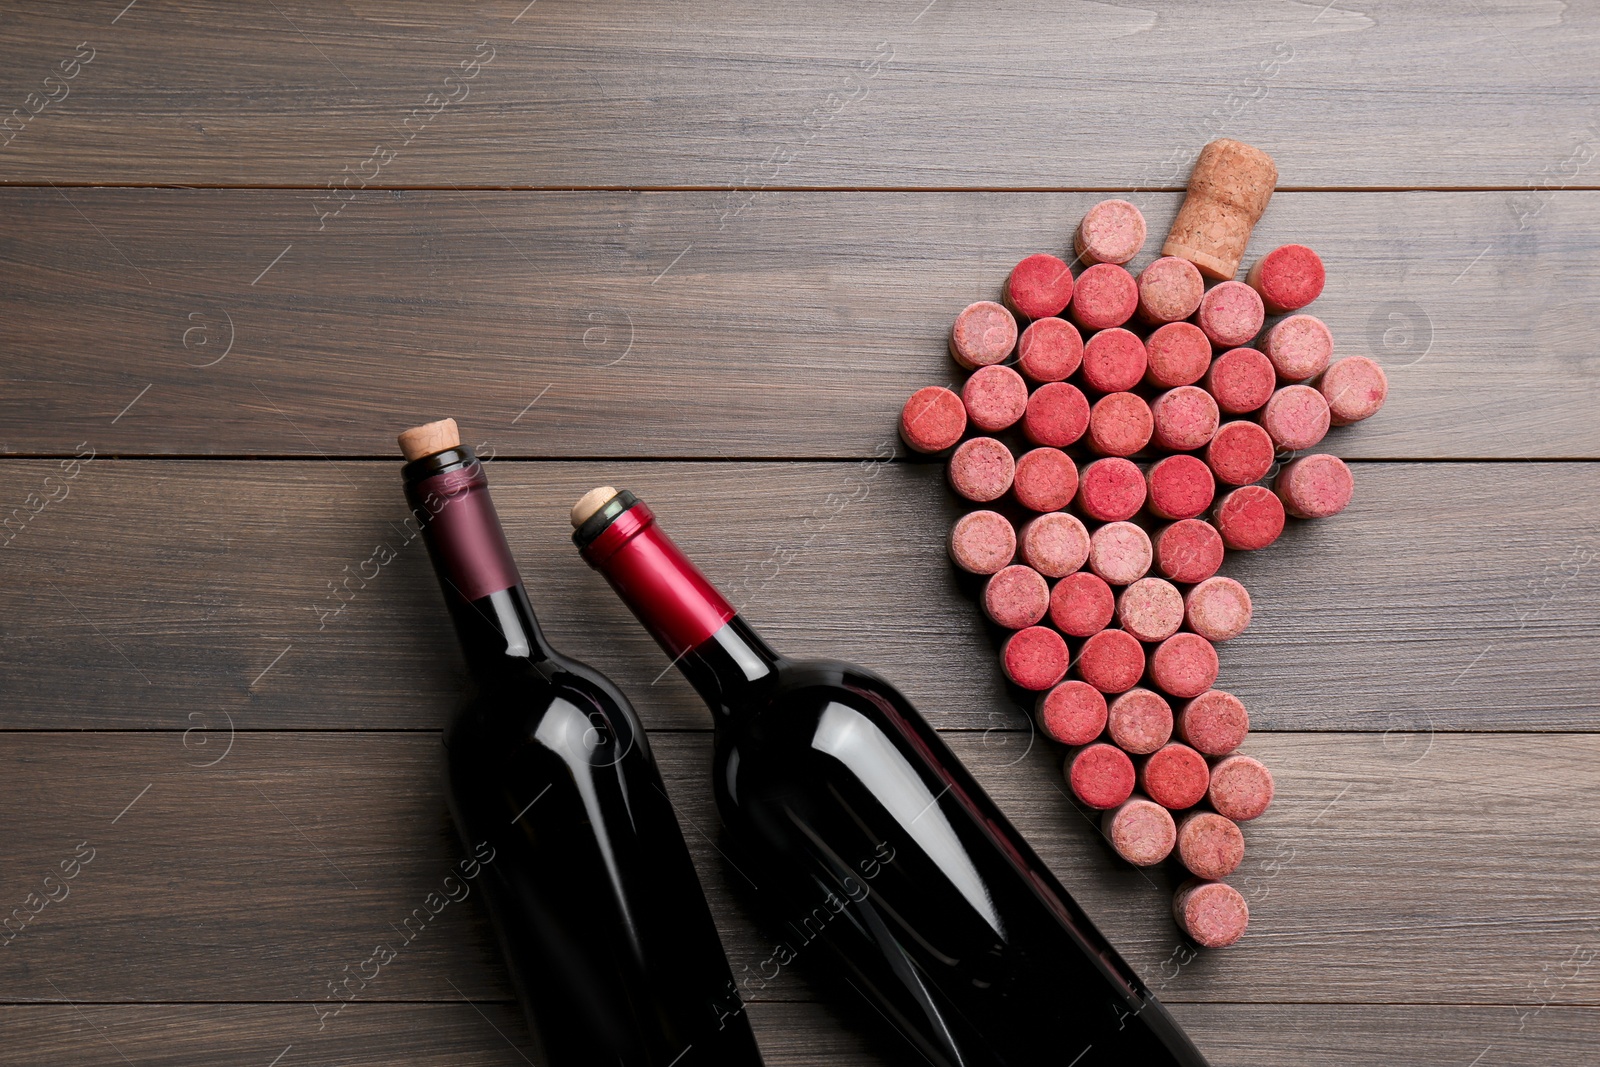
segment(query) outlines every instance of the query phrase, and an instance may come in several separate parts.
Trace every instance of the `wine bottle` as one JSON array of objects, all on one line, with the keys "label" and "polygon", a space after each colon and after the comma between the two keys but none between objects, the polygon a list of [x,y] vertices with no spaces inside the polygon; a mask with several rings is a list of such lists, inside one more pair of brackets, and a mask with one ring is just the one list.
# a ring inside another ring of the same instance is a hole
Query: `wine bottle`
[{"label": "wine bottle", "polygon": [[756,886],[755,893],[798,933],[793,953],[830,959],[928,1061],[940,1067],[1030,1067],[1045,1063],[1204,1067],[1203,1056],[920,714],[886,680],[848,662],[791,660],[773,651],[663,532],[648,507],[629,492],[604,487],[587,494],[573,510],[574,540],[586,560],[604,575],[713,711],[715,720],[714,793],[740,868]]},{"label": "wine bottle", "polygon": [[683,836],[637,716],[622,692],[599,672],[552,649],[540,629],[489,496],[484,470],[471,448],[461,445],[452,419],[401,434],[406,496],[423,534],[471,674],[474,690],[444,732],[447,803],[461,842],[481,860],[485,841],[492,850],[479,875],[502,954],[541,1050],[537,1062],[554,1067],[693,1067],[759,1067],[761,1061],[748,1021],[729,995],[731,973]]}]

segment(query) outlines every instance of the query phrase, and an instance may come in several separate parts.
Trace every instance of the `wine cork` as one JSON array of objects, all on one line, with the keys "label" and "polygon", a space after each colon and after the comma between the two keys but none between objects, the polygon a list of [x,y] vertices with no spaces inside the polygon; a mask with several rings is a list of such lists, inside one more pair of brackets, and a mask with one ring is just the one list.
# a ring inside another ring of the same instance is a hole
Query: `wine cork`
[{"label": "wine cork", "polygon": [[1152,558],[1152,547],[1149,537],[1142,528],[1130,522],[1118,521],[1105,524],[1091,534],[1088,568],[1112,586],[1130,584],[1148,573]]},{"label": "wine cork", "polygon": [[1085,269],[1077,280],[1069,313],[1074,322],[1084,329],[1094,331],[1121,326],[1131,318],[1138,304],[1138,288],[1133,276],[1120,266],[1108,263],[1098,263]]},{"label": "wine cork", "polygon": [[1248,485],[1264,477],[1270,469],[1275,459],[1275,447],[1267,431],[1255,422],[1236,421],[1222,424],[1206,448],[1205,461],[1219,482],[1229,485]]},{"label": "wine cork", "polygon": [[978,301],[966,307],[957,317],[952,328],[949,344],[950,355],[962,366],[969,370],[1000,363],[1011,355],[1017,343],[1017,323],[1011,312],[1001,304],[993,301]]},{"label": "wine cork", "polygon": [[402,454],[407,461],[412,461],[450,449],[459,447],[461,443],[458,425],[452,417],[414,427],[400,433],[397,438]]},{"label": "wine cork", "polygon": [[1076,668],[1081,679],[1102,693],[1113,694],[1125,692],[1137,684],[1145,669],[1146,659],[1143,647],[1136,638],[1122,630],[1104,629],[1086,639],[1079,651]]},{"label": "wine cork", "polygon": [[1052,623],[1065,634],[1075,637],[1087,638],[1104,631],[1112,619],[1115,608],[1115,598],[1110,586],[1099,576],[1087,571],[1078,571],[1062,577],[1051,590],[1050,615]]},{"label": "wine cork", "polygon": [[1066,507],[1076,494],[1078,486],[1078,472],[1072,459],[1059,449],[1048,447],[1039,447],[1026,452],[1016,460],[1013,487],[1014,496],[1024,507],[1037,512],[1051,512]]},{"label": "wine cork", "polygon": [[1068,264],[1053,255],[1035,254],[1025,258],[1014,267],[1007,280],[1004,290],[1005,304],[1024,318],[1036,320],[1059,315],[1067,306],[1073,295],[1075,284]]},{"label": "wine cork", "polygon": [[1270,156],[1254,147],[1228,139],[1220,139],[1204,146],[1189,177],[1187,194],[1161,250],[1164,256],[1178,256],[1193,262],[1207,278],[1230,279],[1236,275],[1252,229],[1266,209],[1277,179],[1277,170]]},{"label": "wine cork", "polygon": [[1018,545],[1023,561],[1047,578],[1061,578],[1080,569],[1087,559],[1090,546],[1089,534],[1083,523],[1075,516],[1065,512],[1057,511],[1035,517],[1023,526],[1017,536]]},{"label": "wine cork", "polygon": [[1076,746],[1089,744],[1104,731],[1108,714],[1107,703],[1103,694],[1084,682],[1075,679],[1061,682],[1039,698],[1036,709],[1041,728],[1053,740],[1062,744]]},{"label": "wine cork", "polygon": [[1021,419],[1025,411],[1028,398],[1027,386],[1021,375],[1009,367],[996,365],[980,368],[972,374],[964,385],[961,396],[969,421],[979,432],[992,433],[1006,429]]},{"label": "wine cork", "polygon": [[1166,700],[1151,690],[1136,687],[1118,696],[1110,704],[1108,709],[1107,730],[1113,742],[1130,755],[1150,755],[1169,742],[1173,728],[1173,714]]},{"label": "wine cork", "polygon": [[1254,264],[1248,273],[1246,281],[1261,297],[1268,312],[1275,315],[1297,310],[1310,304],[1321,294],[1325,281],[1324,265],[1316,253],[1306,245],[1292,244],[1274,249]]},{"label": "wine cork", "polygon": [[1113,199],[1101,202],[1090,209],[1081,221],[1075,235],[1074,248],[1080,259],[1087,264],[1105,263],[1122,265],[1134,258],[1143,247],[1147,233],[1144,217],[1138,208],[1127,200]]},{"label": "wine cork", "polygon": [[958,567],[972,574],[991,575],[1011,563],[1016,554],[1019,539],[1010,521],[999,513],[988,510],[977,510],[964,515],[953,524],[948,542],[949,554]]},{"label": "wine cork", "polygon": [[1084,805],[1097,809],[1108,809],[1117,807],[1129,798],[1134,787],[1135,773],[1132,763],[1128,756],[1115,746],[1104,743],[1093,743],[1079,750],[1071,756],[1066,765],[1066,777],[1073,793]]},{"label": "wine cork", "polygon": [[1177,737],[1206,756],[1217,757],[1231,753],[1241,744],[1249,729],[1249,719],[1246,707],[1235,695],[1222,690],[1210,689],[1186,702],[1179,711],[1174,725]]},{"label": "wine cork", "polygon": [[917,390],[907,401],[901,413],[900,432],[903,441],[913,450],[923,453],[938,453],[956,444],[965,432],[967,421],[966,409],[960,397],[948,388],[930,386]]},{"label": "wine cork", "polygon": [[1264,308],[1258,294],[1243,282],[1225,281],[1206,291],[1196,315],[1198,326],[1216,348],[1225,349],[1248,345],[1259,333],[1264,322]]},{"label": "wine cork", "polygon": [[1159,518],[1171,520],[1191,519],[1205,512],[1211,505],[1215,490],[1215,482],[1211,471],[1203,461],[1191,455],[1174,455],[1165,458],[1152,465],[1146,473],[1147,487],[1147,501],[1150,511]]},{"label": "wine cork", "polygon": [[1029,397],[1022,422],[1023,435],[1034,444],[1056,447],[1065,447],[1078,441],[1087,430],[1090,413],[1090,407],[1085,395],[1075,386],[1062,381],[1039,386]]},{"label": "wine cork", "polygon": [[1151,681],[1163,692],[1180,699],[1192,698],[1212,687],[1216,680],[1219,666],[1216,652],[1210,641],[1194,633],[1180,632],[1167,639],[1157,646],[1150,655],[1149,666]]},{"label": "wine cork", "polygon": [[1220,814],[1237,822],[1253,820],[1265,812],[1273,797],[1274,787],[1270,771],[1259,761],[1244,754],[1233,754],[1224,758],[1212,768],[1207,797],[1212,807]]},{"label": "wine cork", "polygon": [[1385,373],[1379,364],[1364,356],[1349,356],[1335,362],[1313,383],[1329,405],[1331,426],[1343,426],[1364,420],[1377,412],[1385,401],[1388,387]]},{"label": "wine cork", "polygon": [[1191,880],[1182,885],[1174,895],[1173,917],[1181,930],[1199,946],[1207,948],[1227,947],[1242,938],[1248,924],[1248,906],[1242,895],[1232,887],[1223,882]]},{"label": "wine cork", "polygon": [[1169,390],[1156,397],[1150,404],[1153,428],[1152,439],[1158,447],[1174,451],[1192,451],[1203,447],[1210,442],[1219,426],[1220,414],[1217,403],[1208,392],[1198,386],[1184,385]]},{"label": "wine cork", "polygon": [[1201,328],[1189,322],[1174,322],[1159,327],[1150,336],[1145,344],[1147,364],[1144,380],[1155,387],[1165,389],[1192,384],[1202,379],[1211,363],[1213,346]]},{"label": "wine cork", "polygon": [[974,502],[985,503],[998,499],[1010,489],[1014,474],[1014,460],[1010,451],[1004,444],[992,438],[979,437],[968,440],[956,448],[948,463],[947,474],[951,486],[959,495]]},{"label": "wine cork", "polygon": [[1265,354],[1254,348],[1241,347],[1228,350],[1217,357],[1211,364],[1202,380],[1203,385],[1213,396],[1221,410],[1229,414],[1242,414],[1258,410],[1267,402],[1277,385],[1275,368]]},{"label": "wine cork", "polygon": [[1154,427],[1153,415],[1146,401],[1132,392],[1107,393],[1091,407],[1088,431],[1088,442],[1091,449],[1101,455],[1128,456],[1140,451],[1150,441]]},{"label": "wine cork", "polygon": [[1337,514],[1347,507],[1353,494],[1353,476],[1347,465],[1339,458],[1326,454],[1316,454],[1298,459],[1286,465],[1274,480],[1274,489],[1288,514],[1300,518],[1324,518]]},{"label": "wine cork", "polygon": [[1243,861],[1245,849],[1244,835],[1236,823],[1213,812],[1195,811],[1186,814],[1176,827],[1175,843],[1180,863],[1197,877],[1208,880],[1221,879],[1234,872]]},{"label": "wine cork", "polygon": [[1136,279],[1139,293],[1138,313],[1140,320],[1150,325],[1160,325],[1185,320],[1197,310],[1204,291],[1204,280],[1197,268],[1185,259],[1169,256],[1156,259],[1140,273]]},{"label": "wine cork", "polygon": [[1065,642],[1059,633],[1045,627],[1035,625],[1015,632],[1006,640],[1001,652],[1002,667],[1007,677],[1015,684],[1024,689],[1038,691],[1048,690],[1058,683],[1066,673],[1070,662]]},{"label": "wine cork", "polygon": [[982,601],[984,612],[996,624],[1012,630],[1021,630],[1038,623],[1044,618],[1049,606],[1049,587],[1043,576],[1028,566],[1013,564],[1005,567],[990,577],[985,586]]},{"label": "wine cork", "polygon": [[1160,529],[1152,539],[1154,566],[1165,578],[1175,582],[1196,583],[1213,575],[1223,562],[1225,548],[1220,535],[1211,524],[1199,519],[1186,519],[1175,522]]},{"label": "wine cork", "polygon": [[1129,460],[1117,457],[1094,460],[1081,471],[1077,499],[1078,507],[1090,518],[1105,522],[1126,520],[1135,515],[1144,504],[1146,495],[1146,482],[1143,472]]},{"label": "wine cork", "polygon": [[1184,608],[1185,620],[1191,630],[1210,642],[1219,643],[1236,637],[1247,629],[1252,617],[1252,603],[1249,593],[1241,583],[1229,577],[1214,576],[1194,586],[1184,596]]},{"label": "wine cork", "polygon": [[1018,344],[1018,369],[1030,380],[1040,383],[1061,382],[1075,372],[1081,364],[1084,346],[1081,334],[1070,322],[1055,316],[1036,319],[1023,331]]},{"label": "wine cork", "polygon": [[1138,768],[1137,779],[1138,787],[1154,801],[1171,810],[1182,810],[1192,807],[1206,797],[1210,773],[1205,758],[1188,746],[1175,742],[1170,742],[1149,755]]},{"label": "wine cork", "polygon": [[1255,550],[1269,546],[1281,535],[1285,522],[1285,512],[1281,501],[1271,490],[1259,485],[1247,485],[1232,491],[1221,498],[1213,512],[1214,524],[1227,548],[1239,550]]},{"label": "wine cork", "polygon": [[569,514],[570,522],[574,529],[578,529],[607,503],[618,495],[618,490],[609,486],[601,486],[588,491],[574,504]]},{"label": "wine cork", "polygon": [[1086,340],[1081,364],[1083,381],[1092,388],[1104,394],[1132,390],[1143,378],[1147,369],[1147,352],[1145,344],[1132,332],[1120,327],[1098,331]]},{"label": "wine cork", "polygon": [[1123,589],[1117,600],[1117,618],[1122,628],[1140,640],[1149,643],[1160,642],[1171,636],[1181,627],[1184,616],[1184,597],[1168,580],[1152,577],[1141,577]]},{"label": "wine cork", "polygon": [[1308,385],[1296,384],[1277,389],[1260,413],[1260,422],[1278,448],[1293,451],[1309,449],[1319,443],[1326,434],[1330,424],[1330,412],[1326,401],[1320,392]]},{"label": "wine cork", "polygon": [[1283,319],[1267,331],[1262,343],[1262,350],[1274,367],[1277,379],[1282,382],[1301,382],[1321,374],[1329,365],[1333,350],[1333,340],[1330,329],[1319,319],[1309,314],[1299,314]]},{"label": "wine cork", "polygon": [[1147,798],[1134,795],[1115,808],[1104,812],[1101,824],[1102,832],[1121,858],[1137,866],[1152,866],[1161,862],[1171,854],[1177,839],[1177,827],[1169,811]]}]

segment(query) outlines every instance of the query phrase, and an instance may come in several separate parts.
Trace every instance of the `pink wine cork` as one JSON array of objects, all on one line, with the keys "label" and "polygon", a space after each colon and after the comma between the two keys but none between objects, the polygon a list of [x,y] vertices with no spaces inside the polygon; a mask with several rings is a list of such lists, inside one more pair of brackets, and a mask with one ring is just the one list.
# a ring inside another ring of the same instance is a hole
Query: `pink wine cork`
[{"label": "pink wine cork", "polygon": [[1121,326],[1131,318],[1138,304],[1138,290],[1136,281],[1123,267],[1109,263],[1098,263],[1089,267],[1078,277],[1069,313],[1074,321],[1085,330],[1095,331]]},{"label": "pink wine cork", "polygon": [[1268,312],[1277,315],[1302,308],[1313,302],[1322,292],[1325,280],[1324,265],[1316,253],[1306,245],[1292,244],[1274,249],[1254,264],[1248,273],[1246,281],[1261,297]]},{"label": "pink wine cork", "polygon": [[1283,382],[1301,382],[1321,374],[1328,367],[1333,351],[1333,340],[1330,329],[1319,319],[1306,313],[1283,319],[1268,330],[1262,341],[1262,350],[1274,367],[1277,379]]},{"label": "pink wine cork", "polygon": [[1157,803],[1172,810],[1182,810],[1192,807],[1206,797],[1210,774],[1205,758],[1188,746],[1174,742],[1163,746],[1146,758],[1138,771],[1138,787]]},{"label": "pink wine cork", "polygon": [[1196,320],[1200,328],[1216,348],[1225,349],[1248,345],[1261,330],[1264,320],[1264,308],[1258,294],[1244,283],[1224,280],[1206,293],[1196,314]]},{"label": "pink wine cork", "polygon": [[1266,209],[1277,179],[1277,170],[1270,156],[1254,147],[1226,138],[1206,144],[1192,169],[1185,199],[1162,247],[1162,255],[1179,256],[1195,264],[1208,278],[1231,279],[1236,275],[1252,229]]},{"label": "pink wine cork", "polygon": [[1018,345],[1018,368],[1027,378],[1040,383],[1061,382],[1075,372],[1081,363],[1084,345],[1081,335],[1072,324],[1061,318],[1047,317],[1035,320],[1022,333]]},{"label": "pink wine cork", "polygon": [[1293,451],[1308,449],[1319,443],[1326,434],[1330,424],[1330,412],[1326,401],[1318,390],[1302,384],[1284,386],[1275,392],[1261,411],[1260,422],[1278,448]]},{"label": "pink wine cork", "polygon": [[1074,293],[1074,279],[1067,264],[1055,256],[1036,253],[1025,258],[1014,267],[1007,280],[1004,290],[1005,303],[1024,318],[1035,320],[1059,315],[1066,308]]},{"label": "pink wine cork", "polygon": [[1082,374],[1084,382],[1092,388],[1103,393],[1123,392],[1133,389],[1143,378],[1147,369],[1147,352],[1145,344],[1133,332],[1120,328],[1112,328],[1095,333],[1086,340],[1082,360]]},{"label": "pink wine cork", "polygon": [[948,388],[930,386],[917,390],[907,401],[902,411],[900,423],[900,434],[905,443],[915,451],[923,453],[937,453],[955,445],[965,432],[967,421],[966,410],[960,397]]},{"label": "pink wine cork", "polygon": [[1023,561],[1047,578],[1061,578],[1080,569],[1087,559],[1090,546],[1089,533],[1081,521],[1069,513],[1057,511],[1035,517],[1023,526],[1017,536],[1018,545]]},{"label": "pink wine cork", "polygon": [[1330,424],[1336,426],[1348,425],[1365,419],[1376,413],[1385,401],[1388,387],[1385,372],[1376,362],[1364,356],[1349,356],[1334,362],[1314,384],[1327,401],[1330,411]]},{"label": "pink wine cork", "polygon": [[975,502],[984,503],[998,499],[1008,491],[1013,480],[1015,465],[1010,449],[993,438],[979,437],[968,440],[956,448],[948,463],[947,474],[952,488],[962,497]]},{"label": "pink wine cork", "polygon": [[1168,579],[1175,582],[1192,583],[1202,581],[1215,573],[1223,561],[1224,545],[1220,535],[1211,524],[1199,519],[1184,519],[1161,528],[1152,539],[1154,564],[1157,570]]},{"label": "pink wine cork", "polygon": [[1353,476],[1347,465],[1339,458],[1326,454],[1316,454],[1298,459],[1285,466],[1274,481],[1274,489],[1288,514],[1300,518],[1323,518],[1337,514],[1347,507],[1353,494]]},{"label": "pink wine cork", "polygon": [[1212,346],[1207,336],[1198,326],[1188,322],[1173,322],[1157,328],[1146,341],[1147,367],[1144,380],[1160,389],[1193,384],[1203,378],[1211,362]]},{"label": "pink wine cork", "polygon": [[1270,469],[1275,459],[1276,449],[1268,432],[1255,422],[1236,421],[1222,424],[1205,450],[1205,461],[1219,482],[1229,485],[1248,485],[1264,477]]},{"label": "pink wine cork", "polygon": [[1197,386],[1186,385],[1171,389],[1157,396],[1150,404],[1153,426],[1152,439],[1158,447],[1174,451],[1190,451],[1201,448],[1210,442],[1220,423],[1220,413],[1217,403],[1209,393]]},{"label": "pink wine cork", "polygon": [[1236,637],[1247,629],[1252,617],[1252,603],[1248,592],[1242,584],[1230,577],[1214,576],[1194,586],[1184,597],[1185,620],[1192,631],[1211,642],[1220,643]]},{"label": "pink wine cork", "polygon": [[1143,473],[1135,464],[1124,458],[1114,457],[1094,460],[1081,471],[1077,505],[1090,518],[1106,522],[1126,520],[1136,514],[1143,505],[1146,497],[1146,481]]},{"label": "pink wine cork", "polygon": [[1044,577],[1030,567],[1023,565],[1009,565],[988,578],[983,595],[983,607],[987,616],[998,625],[1013,630],[1022,630],[1041,621],[1048,610],[1050,590]]},{"label": "pink wine cork", "polygon": [[1250,821],[1260,816],[1270,804],[1274,791],[1272,776],[1261,762],[1247,755],[1235,754],[1224,758],[1212,768],[1207,797],[1212,807],[1220,814],[1237,822]]},{"label": "pink wine cork", "polygon": [[1105,811],[1101,824],[1102,832],[1121,858],[1137,866],[1154,866],[1171,854],[1177,839],[1177,827],[1169,811],[1146,798],[1134,795],[1115,808]]},{"label": "pink wine cork", "polygon": [[1104,731],[1108,714],[1108,708],[1104,695],[1086,683],[1075,679],[1061,682],[1039,698],[1037,712],[1041,727],[1050,738],[1059,743],[1074,746],[1085,745],[1093,741]]},{"label": "pink wine cork", "polygon": [[1152,643],[1160,642],[1173,635],[1182,625],[1184,614],[1184,598],[1176,587],[1166,580],[1152,577],[1142,577],[1127,586],[1118,597],[1117,616],[1120,626],[1141,641]]},{"label": "pink wine cork", "polygon": [[1147,500],[1150,511],[1159,518],[1171,520],[1191,519],[1205,512],[1211,505],[1215,490],[1214,478],[1206,464],[1196,457],[1188,455],[1173,455],[1165,458],[1152,465],[1147,472]]},{"label": "pink wine cork", "polygon": [[1223,882],[1191,880],[1181,885],[1174,896],[1173,911],[1175,922],[1184,933],[1199,946],[1207,948],[1222,948],[1237,942],[1245,933],[1249,920],[1248,906],[1244,898],[1237,890]]},{"label": "pink wine cork", "polygon": [[1177,823],[1175,844],[1180,863],[1199,879],[1214,880],[1224,878],[1236,870],[1244,859],[1245,844],[1242,832],[1236,823],[1213,812],[1195,811],[1187,814]]},{"label": "pink wine cork", "polygon": [[1041,512],[1056,511],[1067,506],[1072,500],[1078,490],[1078,473],[1073,460],[1057,448],[1038,447],[1025,453],[1016,460],[1013,489],[1018,502],[1032,511]]},{"label": "pink wine cork", "polygon": [[1177,737],[1205,756],[1218,757],[1231,753],[1241,744],[1249,729],[1249,718],[1244,703],[1232,694],[1218,689],[1210,689],[1186,702],[1177,715],[1175,725]]},{"label": "pink wine cork", "polygon": [[1256,550],[1272,544],[1282,533],[1285,522],[1284,506],[1275,493],[1263,486],[1247,485],[1232,491],[1221,498],[1213,512],[1214,523],[1226,547],[1237,550]]},{"label": "pink wine cork", "polygon": [[969,420],[976,429],[986,433],[998,432],[1015,424],[1024,414],[1028,398],[1027,386],[1021,375],[1009,367],[996,365],[979,368],[969,377],[963,388],[961,396]]},{"label": "pink wine cork", "polygon": [[1075,386],[1061,381],[1043,385],[1034,391],[1028,400],[1022,423],[1024,436],[1034,444],[1063,448],[1074,443],[1087,431],[1090,413],[1089,403],[1082,392]]},{"label": "pink wine cork", "polygon": [[1034,625],[1011,634],[1002,648],[1001,659],[1004,672],[1012,682],[1024,689],[1038,691],[1048,690],[1058,683],[1066,673],[1070,662],[1066,645],[1061,635],[1048,628]]},{"label": "pink wine cork", "polygon": [[408,461],[414,460],[461,446],[458,425],[452,417],[414,427],[400,433],[397,439],[403,455]]},{"label": "pink wine cork", "polygon": [[1126,456],[1136,453],[1150,441],[1154,427],[1153,416],[1149,406],[1144,399],[1130,391],[1104,395],[1091,408],[1088,432],[1088,441],[1090,448],[1101,455]]},{"label": "pink wine cork", "polygon": [[1106,629],[1089,637],[1082,645],[1076,663],[1079,677],[1094,688],[1106,694],[1122,693],[1134,687],[1144,672],[1146,659],[1143,647],[1131,634],[1115,629]]},{"label": "pink wine cork", "polygon": [[1257,410],[1267,402],[1277,385],[1275,368],[1265,354],[1254,348],[1242,347],[1228,350],[1217,357],[1211,364],[1202,380],[1203,387],[1212,394],[1222,412],[1232,414],[1242,414]]},{"label": "pink wine cork", "polygon": [[1180,632],[1162,642],[1150,655],[1149,669],[1152,682],[1165,693],[1181,699],[1192,698],[1211,688],[1216,680],[1219,667],[1217,654],[1211,642],[1194,633]]},{"label": "pink wine cork", "polygon": [[1017,343],[1017,325],[1011,311],[995,301],[979,301],[968,306],[959,314],[953,325],[949,343],[950,354],[961,366],[970,369],[1001,363],[1011,355]]},{"label": "pink wine cork", "polygon": [[1121,265],[1134,258],[1143,247],[1147,233],[1144,217],[1136,206],[1125,200],[1113,199],[1101,202],[1090,209],[1081,221],[1075,235],[1074,248],[1079,257],[1087,264],[1103,263]]},{"label": "pink wine cork", "polygon": [[1111,585],[1128,585],[1147,574],[1152,560],[1152,547],[1149,537],[1142,528],[1130,522],[1118,521],[1105,524],[1092,533],[1088,568]]},{"label": "pink wine cork", "polygon": [[1127,755],[1113,745],[1096,742],[1078,750],[1067,763],[1066,776],[1073,793],[1086,806],[1097,809],[1112,809],[1128,799],[1134,787],[1135,775],[1133,764]]},{"label": "pink wine cork", "polygon": [[1055,626],[1069,636],[1087,638],[1104,631],[1112,619],[1115,608],[1115,597],[1109,585],[1097,575],[1087,571],[1079,571],[1065,576],[1052,588],[1050,602],[1050,617]]},{"label": "pink wine cork", "polygon": [[1173,728],[1173,717],[1170,705],[1158,694],[1145,688],[1133,688],[1122,694],[1110,703],[1108,710],[1107,729],[1112,741],[1131,755],[1150,755],[1169,742]]},{"label": "pink wine cork", "polygon": [[990,575],[1011,563],[1017,551],[1018,539],[1010,521],[999,513],[988,510],[977,510],[964,515],[953,524],[949,539],[949,553],[953,561],[963,570],[973,574]]},{"label": "pink wine cork", "polygon": [[1138,314],[1142,321],[1153,326],[1180,321],[1188,318],[1197,310],[1204,291],[1204,280],[1198,269],[1187,260],[1176,257],[1162,257],[1151,263],[1137,277],[1139,296]]}]

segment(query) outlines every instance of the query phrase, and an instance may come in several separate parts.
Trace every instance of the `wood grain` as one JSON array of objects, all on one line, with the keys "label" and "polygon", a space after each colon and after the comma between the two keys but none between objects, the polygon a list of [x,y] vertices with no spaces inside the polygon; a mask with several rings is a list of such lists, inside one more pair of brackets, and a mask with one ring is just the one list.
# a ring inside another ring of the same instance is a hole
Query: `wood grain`
[{"label": "wood grain", "polygon": [[[720,229],[714,193],[367,193],[319,233],[308,191],[0,189],[0,211],[27,222],[0,238],[0,350],[8,353],[0,409],[0,453],[69,454],[83,442],[117,455],[392,455],[397,429],[451,414],[504,457],[873,457],[899,445],[894,420],[916,387],[961,380],[945,349],[952,316],[973,299],[994,297],[1009,268],[1026,253],[1065,247],[1080,216],[1101,194],[785,193],[761,198],[758,210]],[[1559,193],[1528,205],[1503,193],[1279,194],[1253,238],[1252,258],[1285,241],[1306,241],[1327,257],[1331,283],[1313,310],[1331,324],[1340,354],[1371,354],[1389,367],[1392,397],[1377,418],[1330,434],[1326,448],[1359,458],[1600,458],[1595,325],[1587,310],[1600,302],[1600,193]],[[1176,193],[1135,194],[1159,234],[1177,209]]]}]

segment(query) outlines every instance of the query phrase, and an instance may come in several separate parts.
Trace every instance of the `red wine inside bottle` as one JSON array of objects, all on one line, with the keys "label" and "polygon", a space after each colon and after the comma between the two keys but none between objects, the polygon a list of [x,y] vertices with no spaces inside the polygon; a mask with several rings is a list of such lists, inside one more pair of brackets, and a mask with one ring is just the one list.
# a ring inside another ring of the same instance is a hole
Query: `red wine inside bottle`
[{"label": "red wine inside bottle", "polygon": [[457,444],[410,461],[403,474],[408,501],[424,536],[471,673],[474,691],[446,729],[446,796],[457,832],[469,851],[487,841],[493,851],[480,876],[498,940],[532,1030],[542,1046],[540,1066],[759,1067],[761,1060],[747,1019],[732,991],[731,973],[681,831],[640,723],[625,696],[600,673],[553,650],[541,632],[489,497],[484,471],[471,449]]},{"label": "red wine inside bottle", "polygon": [[843,662],[790,660],[771,650],[661,530],[647,506],[626,491],[609,496],[599,489],[574,508],[575,543],[644,624],[711,708],[715,718],[714,791],[738,859],[763,902],[809,939],[795,953],[829,959],[928,1061],[941,1067],[1021,1067],[1049,1063],[1202,1067],[1207,1061],[930,726],[895,688],[867,670]]}]

